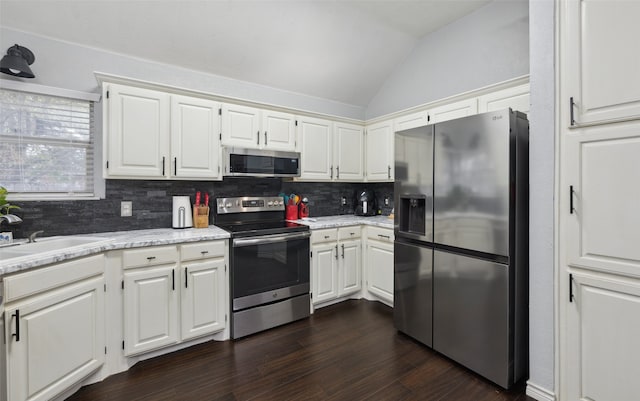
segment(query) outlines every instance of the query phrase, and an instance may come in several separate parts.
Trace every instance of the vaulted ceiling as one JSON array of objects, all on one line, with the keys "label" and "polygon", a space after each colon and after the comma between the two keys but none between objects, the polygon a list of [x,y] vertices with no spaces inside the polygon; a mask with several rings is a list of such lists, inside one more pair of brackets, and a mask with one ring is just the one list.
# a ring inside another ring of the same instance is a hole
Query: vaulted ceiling
[{"label": "vaulted ceiling", "polygon": [[390,0],[365,1],[329,0],[296,1],[182,0],[1,0],[0,5],[0,25],[65,41],[290,91],[365,107],[397,65],[409,55],[420,38],[485,5],[491,0],[426,0],[420,1]]}]

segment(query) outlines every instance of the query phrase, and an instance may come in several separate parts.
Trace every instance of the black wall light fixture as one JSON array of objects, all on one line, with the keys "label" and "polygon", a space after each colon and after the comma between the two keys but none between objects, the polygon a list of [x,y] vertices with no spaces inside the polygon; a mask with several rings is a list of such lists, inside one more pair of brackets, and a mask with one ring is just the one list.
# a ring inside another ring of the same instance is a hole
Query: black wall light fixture
[{"label": "black wall light fixture", "polygon": [[14,76],[28,78],[34,78],[35,76],[29,67],[34,62],[35,58],[34,54],[30,50],[25,47],[20,46],[16,44],[8,49],[6,54],[0,62],[0,71],[7,74]]}]

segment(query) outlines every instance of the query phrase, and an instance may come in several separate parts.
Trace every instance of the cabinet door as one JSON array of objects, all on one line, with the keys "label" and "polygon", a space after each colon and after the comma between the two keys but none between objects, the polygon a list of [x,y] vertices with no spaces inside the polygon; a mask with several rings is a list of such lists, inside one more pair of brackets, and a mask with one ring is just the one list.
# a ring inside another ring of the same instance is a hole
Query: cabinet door
[{"label": "cabinet door", "polygon": [[431,123],[437,123],[471,115],[478,113],[477,99],[474,98],[449,104],[435,108],[430,111]]},{"label": "cabinet door", "polygon": [[7,326],[6,340],[7,354],[7,387],[9,400],[49,400],[77,383],[104,364],[105,352],[104,304],[103,277],[88,280],[39,295],[9,305],[5,311],[5,318]]},{"label": "cabinet door", "polygon": [[181,338],[185,340],[219,331],[225,328],[225,264],[224,259],[215,259],[202,262],[182,264],[183,280],[181,291]]},{"label": "cabinet door", "polygon": [[640,227],[640,215],[637,211],[640,194],[640,164],[637,159],[640,152],[640,122],[626,122],[613,125],[603,125],[572,130],[563,136],[565,147],[562,162],[566,163],[565,174],[566,179],[561,192],[563,196],[560,210],[566,219],[567,227],[564,243],[567,247],[567,261],[569,265],[578,266],[636,277],[640,277],[640,247],[638,247],[638,227]]},{"label": "cabinet door", "polygon": [[367,127],[366,140],[366,150],[365,154],[366,164],[365,172],[367,181],[393,181],[394,173],[394,162],[393,158],[394,152],[394,147],[392,121],[385,121]]},{"label": "cabinet door", "polygon": [[[569,106],[570,98],[574,100],[573,111],[576,124],[582,124],[603,121],[621,120],[640,117],[640,56],[637,39],[640,35],[640,26],[637,22],[640,15],[640,1],[623,1],[611,2],[594,0],[563,1],[561,11],[565,16],[562,21],[564,34],[561,46],[565,58],[562,69],[563,79],[571,86],[559,101],[561,106]],[[570,124],[570,116],[561,122],[565,126]]]},{"label": "cabinet door", "polygon": [[334,164],[336,169],[335,174],[336,179],[342,181],[362,181],[364,177],[363,169],[364,167],[363,159],[364,143],[364,130],[362,127],[350,124],[336,123],[335,128]]},{"label": "cabinet door", "polygon": [[161,266],[125,271],[124,276],[124,326],[125,356],[137,354],[176,343],[178,339],[178,302],[177,287],[175,277],[175,265],[161,265]]},{"label": "cabinet door", "polygon": [[107,109],[106,115],[107,125],[105,136],[106,159],[108,166],[105,171],[107,177],[137,177],[160,178],[168,174],[169,160],[169,95],[161,92],[113,84],[109,84],[106,88],[109,94],[105,105]]},{"label": "cabinet door", "polygon": [[295,151],[295,117],[291,114],[272,111],[262,110],[262,128],[263,134],[262,143],[264,148],[275,150],[291,151]]},{"label": "cabinet door", "polygon": [[394,252],[392,243],[384,243],[370,240],[367,244],[367,249],[366,253],[367,261],[367,290],[373,294],[389,302],[393,303],[394,281],[393,273],[394,271]]},{"label": "cabinet door", "polygon": [[331,180],[333,176],[332,151],[332,143],[333,129],[331,121],[305,117],[298,120],[298,137],[301,155],[301,175],[300,179],[305,179],[319,181]]},{"label": "cabinet door", "polygon": [[412,114],[396,118],[394,121],[394,131],[396,132],[404,130],[418,127],[426,125],[430,123],[430,117],[427,111],[420,111],[422,112],[412,113]]},{"label": "cabinet door", "polygon": [[171,176],[178,178],[198,178],[215,179],[220,177],[220,119],[218,111],[221,104],[204,99],[173,95],[171,99]]},{"label": "cabinet door", "polygon": [[361,273],[362,269],[361,257],[362,253],[361,242],[360,240],[352,240],[350,241],[344,241],[339,244],[339,250],[341,254],[340,259],[339,273],[340,277],[340,287],[339,291],[341,296],[359,292],[362,287]]},{"label": "cabinet door", "polygon": [[260,138],[259,117],[260,110],[254,108],[245,106],[229,104],[222,104],[222,144],[228,146],[235,146],[247,148],[259,148],[264,140]]},{"label": "cabinet door", "polygon": [[576,400],[630,400],[637,399],[640,392],[640,368],[637,362],[640,358],[640,289],[637,281],[627,282],[614,276],[584,274],[574,271],[573,276],[573,297],[570,303],[568,297],[561,301],[568,304],[569,341],[570,355],[561,368],[568,376],[567,392],[560,395],[559,399]]},{"label": "cabinet door", "polygon": [[337,243],[326,243],[312,246],[312,276],[313,280],[312,287],[312,300],[314,305],[326,301],[334,299],[338,297],[337,257]]},{"label": "cabinet door", "polygon": [[529,114],[530,106],[529,84],[526,84],[502,90],[482,96],[478,98],[478,112],[481,113],[499,110],[507,108]]}]

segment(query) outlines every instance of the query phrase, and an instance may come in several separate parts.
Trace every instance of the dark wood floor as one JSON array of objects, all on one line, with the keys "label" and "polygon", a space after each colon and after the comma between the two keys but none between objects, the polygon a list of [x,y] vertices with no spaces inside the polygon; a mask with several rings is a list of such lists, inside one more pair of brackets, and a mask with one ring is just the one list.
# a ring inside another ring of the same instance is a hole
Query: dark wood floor
[{"label": "dark wood floor", "polygon": [[444,357],[417,343],[393,328],[391,309],[379,303],[361,300],[345,302],[319,310],[310,318],[235,341],[210,342],[139,363],[126,372],[112,376],[101,382],[83,388],[68,400],[352,400],[463,400],[484,401],[515,400],[519,401],[534,400],[524,395],[523,383],[510,391],[505,391]]}]

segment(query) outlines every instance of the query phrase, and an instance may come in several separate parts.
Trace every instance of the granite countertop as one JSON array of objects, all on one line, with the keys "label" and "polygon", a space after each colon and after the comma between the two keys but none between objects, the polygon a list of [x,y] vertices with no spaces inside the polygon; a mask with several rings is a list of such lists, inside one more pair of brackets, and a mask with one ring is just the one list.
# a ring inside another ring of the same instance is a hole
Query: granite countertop
[{"label": "granite countertop", "polygon": [[[225,239],[230,237],[228,232],[213,225],[203,229],[176,229],[168,228],[98,233],[82,234],[82,236],[94,237],[104,239],[95,242],[54,251],[44,252],[30,256],[10,259],[0,262],[0,279],[5,275],[71,259],[90,255],[112,250],[141,247],[176,244],[201,241]],[[370,216],[338,215],[294,220],[297,222],[309,226],[311,230],[358,225],[369,225],[393,229],[393,220],[387,216]]]},{"label": "granite countertop", "polygon": [[393,219],[388,216],[366,216],[344,215],[338,215],[336,216],[330,216],[306,218],[295,220],[295,222],[309,226],[311,230],[333,228],[357,225],[367,225],[380,227],[384,228],[393,229]]}]

